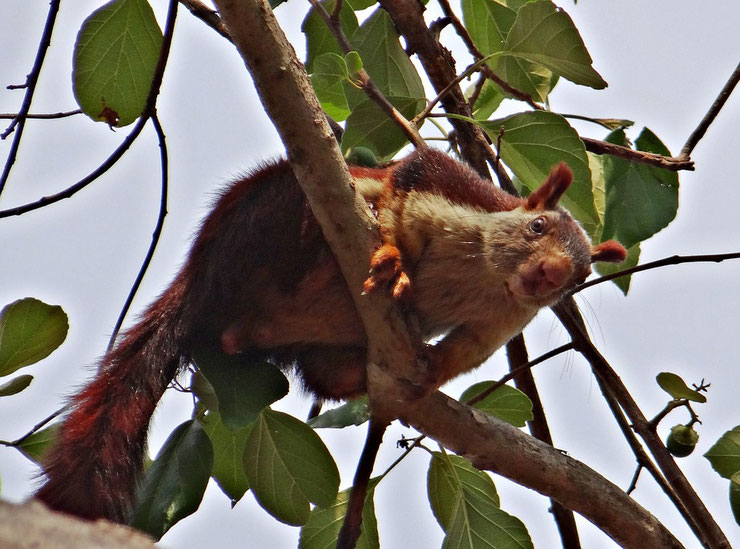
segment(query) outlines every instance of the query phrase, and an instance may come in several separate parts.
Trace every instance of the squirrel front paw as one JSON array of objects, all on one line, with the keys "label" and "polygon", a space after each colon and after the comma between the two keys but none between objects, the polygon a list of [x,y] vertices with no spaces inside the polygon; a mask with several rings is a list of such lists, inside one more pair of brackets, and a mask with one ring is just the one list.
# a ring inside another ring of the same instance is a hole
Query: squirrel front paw
[{"label": "squirrel front paw", "polygon": [[368,293],[382,286],[390,285],[392,297],[397,300],[403,299],[409,290],[410,284],[410,280],[407,274],[403,269],[402,260],[400,251],[395,245],[385,243],[374,253],[370,263],[370,275],[365,281],[363,287],[363,293]]}]

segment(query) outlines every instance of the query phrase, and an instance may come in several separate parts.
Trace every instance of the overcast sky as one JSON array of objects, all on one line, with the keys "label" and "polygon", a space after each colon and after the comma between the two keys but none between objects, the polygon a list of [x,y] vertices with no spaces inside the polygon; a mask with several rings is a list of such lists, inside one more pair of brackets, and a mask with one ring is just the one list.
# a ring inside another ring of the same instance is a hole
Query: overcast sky
[{"label": "overcast sky", "polygon": [[[0,306],[28,295],[65,307],[71,326],[67,342],[48,359],[26,370],[38,377],[22,395],[0,399],[0,439],[13,439],[60,406],[65,396],[87,378],[96,357],[100,355],[149,244],[159,202],[159,151],[150,128],[114,169],[70,200],[16,219],[0,219]],[[702,420],[698,450],[680,464],[732,541],[740,539],[727,503],[727,481],[719,478],[701,455],[725,431],[740,423],[737,370],[740,340],[737,335],[740,262],[676,266],[635,276],[627,299],[608,284],[589,289],[579,298],[595,340],[650,418],[662,408],[666,397],[653,381],[659,371],[672,370],[691,382],[712,381],[708,404],[695,406]],[[740,3],[727,0],[714,2],[581,0],[577,5],[561,3],[574,20],[608,88],[598,92],[562,81],[551,97],[553,111],[636,120],[632,138],[646,125],[676,154],[739,61]],[[132,310],[139,311],[167,284],[181,262],[189,239],[216,189],[259,160],[281,155],[282,146],[256,99],[241,60],[229,44],[182,9],[158,107],[170,149],[171,200],[165,230],[154,261]],[[677,220],[643,246],[643,262],[675,254],[714,253],[740,250],[738,159],[740,95],[735,95],[695,151],[696,172],[681,174],[680,207]],[[634,472],[634,460],[617,430],[586,365],[570,353],[543,364],[536,371],[556,445],[626,489]],[[1,210],[66,188],[95,168],[125,136],[129,128],[114,131],[79,117],[58,121],[28,121],[19,159],[0,201]],[[269,518],[248,493],[233,510],[215,485],[210,487],[201,510],[166,534],[162,546],[193,548],[216,542],[223,547],[294,547],[299,531]],[[427,455],[419,450],[387,477],[375,494],[383,549],[438,546],[443,536],[426,502]],[[6,90],[5,85],[22,83],[32,63],[49,3],[5,0],[0,7],[0,112],[16,112],[23,92]],[[63,4],[32,112],[54,112],[75,108],[70,79],[72,47],[81,21],[101,2],[80,0]],[[494,476],[505,510],[524,519],[537,548],[557,547],[558,538],[544,498]],[[35,469],[13,450],[0,448],[2,497],[18,502],[29,494]],[[348,487],[364,436],[365,428],[320,432],[340,465],[343,488]],[[697,541],[646,474],[634,496],[679,535],[686,547],[698,547]],[[563,329],[546,310],[524,332],[533,357],[568,340]],[[185,395],[167,395],[150,440],[157,449],[173,426],[187,418],[192,404]],[[444,388],[455,398],[472,382],[499,377],[507,369],[502,352],[481,369]],[[304,46],[298,31],[307,2],[293,0],[276,10],[300,53]],[[381,451],[377,472],[398,456],[393,440],[414,432],[394,424]],[[275,407],[304,418],[310,402],[294,391]],[[581,534],[584,547],[610,547],[604,535],[582,521]],[[671,425],[688,419],[678,410],[662,426],[663,437]],[[586,136],[604,137],[598,127],[578,125]],[[166,1],[152,1],[162,24]],[[0,143],[3,161],[11,140]]]}]

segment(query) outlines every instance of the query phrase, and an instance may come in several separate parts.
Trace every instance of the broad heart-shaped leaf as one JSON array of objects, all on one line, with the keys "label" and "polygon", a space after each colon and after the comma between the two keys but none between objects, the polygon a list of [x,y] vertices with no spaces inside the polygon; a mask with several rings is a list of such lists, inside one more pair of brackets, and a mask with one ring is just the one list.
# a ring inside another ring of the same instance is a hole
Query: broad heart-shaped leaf
[{"label": "broad heart-shaped leaf", "polygon": [[730,492],[729,496],[731,508],[734,517],[737,524],[740,525],[740,472],[733,474],[730,480]]},{"label": "broad heart-shaped leaf", "polygon": [[75,97],[83,112],[93,119],[103,121],[112,126],[126,126],[138,118],[144,109],[162,44],[162,34],[148,0],[114,0],[95,11],[85,20],[78,35],[74,53],[73,70],[73,85]]},{"label": "broad heart-shaped leaf", "polygon": [[[523,427],[527,421],[533,419],[532,408],[532,402],[524,393],[517,389],[508,385],[502,385],[489,395],[480,401],[475,403],[473,407],[504,421],[516,427]],[[464,391],[459,400],[464,403],[481,393],[493,385],[494,381],[484,381],[475,384]]]},{"label": "broad heart-shaped leaf", "polygon": [[196,420],[188,420],[176,428],[169,437],[153,463],[147,470],[142,484],[137,492],[137,499],[132,519],[130,524],[157,539],[181,519],[195,512],[199,506],[211,474],[213,463],[213,450],[208,436]]},{"label": "broad heart-shaped leaf", "polygon": [[[418,73],[401,46],[394,26],[388,14],[383,9],[378,9],[360,26],[350,39],[351,43],[362,59],[363,66],[374,82],[386,97],[406,97],[419,100],[425,98],[425,93],[421,79]],[[354,107],[366,99],[365,94],[359,90],[348,90],[348,98],[350,106],[354,112]]]},{"label": "broad heart-shaped leaf", "polygon": [[16,448],[30,460],[38,464],[42,464],[47,453],[57,439],[57,435],[60,424],[55,423],[26,437]]},{"label": "broad heart-shaped leaf", "polygon": [[446,533],[443,548],[471,548],[521,549],[534,547],[523,523],[499,508],[499,499],[492,481],[487,474],[474,468],[470,462],[462,457],[435,452],[430,463],[428,475],[428,494],[434,515]]},{"label": "broad heart-shaped leaf", "polygon": [[548,0],[526,3],[518,10],[516,18],[508,33],[504,47],[507,53],[540,64],[553,72],[575,83],[598,89],[606,88],[607,84],[603,79],[592,67],[592,61],[574,24],[568,14]]},{"label": "broad heart-shaped leaf", "polygon": [[252,423],[263,408],[282,398],[288,393],[289,385],[287,378],[273,365],[263,361],[251,362],[237,355],[228,355],[224,353],[212,351],[200,351],[194,356],[194,361],[213,388],[218,398],[218,410],[225,425],[234,430],[242,428]]},{"label": "broad heart-shaped leaf", "polygon": [[[350,493],[349,489],[339,493],[333,503],[324,507],[314,507],[311,511],[308,521],[301,529],[299,541],[299,549],[333,549],[336,544],[337,538],[345,516]],[[361,533],[356,545],[356,549],[376,549],[380,547],[374,504],[374,490],[379,479],[370,479],[362,515]]]},{"label": "broad heart-shaped leaf", "polygon": [[13,395],[19,393],[29,386],[33,379],[32,375],[25,374],[14,378],[6,383],[0,384],[0,397]]},{"label": "broad heart-shaped leaf", "polygon": [[[314,62],[320,56],[327,53],[332,53],[341,56],[342,52],[334,36],[320,15],[312,8],[308,13],[301,26],[301,31],[305,34],[307,54],[306,67],[307,72],[313,73],[315,69]],[[352,36],[358,27],[357,18],[349,2],[344,1],[340,13],[340,26],[345,36]],[[334,1],[321,3],[330,14],[336,5]]]},{"label": "broad heart-shaped leaf", "polygon": [[462,7],[465,25],[477,47],[486,56],[495,55],[486,62],[504,80],[516,89],[533,97],[535,101],[544,101],[557,81],[550,70],[519,57],[504,55],[506,38],[517,17],[517,11],[520,7],[519,3],[488,0],[463,0]]},{"label": "broad heart-shaped leaf", "polygon": [[[603,160],[606,189],[606,205],[604,217],[603,239],[615,238],[628,248],[639,242],[646,240],[669,224],[675,217],[678,207],[678,197],[679,183],[677,174],[663,169],[625,160],[612,156],[605,156]],[[635,143],[638,150],[670,156],[670,152],[649,129],[644,128]],[[609,134],[606,141],[625,146],[629,143],[622,129]]]},{"label": "broad heart-shaped leaf", "polygon": [[345,86],[349,78],[349,70],[343,57],[334,53],[326,53],[317,57],[314,64],[314,70],[311,76],[312,83],[323,110],[336,121],[344,121],[350,113],[345,90]]},{"label": "broad heart-shaped leaf", "polygon": [[281,522],[294,525],[304,525],[309,517],[309,502],[322,506],[330,505],[336,497],[339,484],[339,475],[335,462],[319,437],[308,425],[284,413],[276,412],[266,408],[260,414],[248,439],[244,456],[245,470],[252,492],[260,505]]},{"label": "broad heart-shaped leaf", "polygon": [[369,419],[369,411],[368,400],[366,396],[362,396],[345,403],[335,408],[331,409],[308,421],[308,424],[313,428],[341,428],[360,425]]},{"label": "broad heart-shaped leaf", "polygon": [[61,307],[48,305],[34,298],[24,298],[5,306],[0,313],[0,376],[6,376],[25,366],[35,363],[46,357],[60,345],[65,340],[69,327],[67,317]]},{"label": "broad heart-shaped leaf", "polygon": [[600,222],[595,206],[589,165],[584,145],[576,132],[563,117],[553,113],[540,111],[515,114],[503,119],[479,123],[495,143],[502,131],[500,156],[529,191],[536,189],[546,179],[552,167],[561,162],[565,162],[573,172],[573,182],[561,202],[592,236],[599,229]]},{"label": "broad heart-shaped leaf", "polygon": [[252,425],[236,430],[232,430],[225,425],[217,412],[210,411],[205,415],[200,417],[199,421],[210,439],[212,444],[214,457],[212,475],[221,489],[232,501],[232,505],[239,501],[250,486],[245,473],[243,456],[247,439],[252,429]]},{"label": "broad heart-shaped leaf", "polygon": [[[366,99],[354,108],[346,123],[346,128],[341,141],[341,148],[343,152],[355,147],[365,147],[371,150],[377,157],[387,159],[391,157],[407,143],[407,138],[393,121],[380,108],[375,102],[370,99]],[[388,97],[387,99],[408,119],[412,118],[423,109],[424,101],[408,97]]]},{"label": "broad heart-shaped leaf", "polygon": [[704,455],[710,462],[715,471],[721,476],[725,478],[729,478],[740,470],[740,425],[724,433],[720,438]]},{"label": "broad heart-shaped leaf", "polygon": [[667,372],[661,372],[656,377],[657,382],[660,387],[675,399],[686,399],[694,402],[703,403],[707,401],[706,397],[698,391],[690,389],[682,378],[675,373]]}]

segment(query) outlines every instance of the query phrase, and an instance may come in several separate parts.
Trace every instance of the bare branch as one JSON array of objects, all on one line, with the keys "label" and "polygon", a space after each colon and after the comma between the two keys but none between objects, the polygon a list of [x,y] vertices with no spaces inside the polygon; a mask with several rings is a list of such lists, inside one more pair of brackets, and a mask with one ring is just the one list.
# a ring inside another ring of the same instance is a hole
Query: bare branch
[{"label": "bare branch", "polygon": [[181,4],[187,8],[191,13],[225,38],[231,42],[232,41],[227,29],[218,13],[198,0],[179,0]]},{"label": "bare branch", "polygon": [[587,150],[593,153],[601,155],[606,154],[622,158],[626,160],[647,164],[671,171],[694,170],[694,162],[688,159],[677,157],[668,157],[653,153],[639,151],[618,145],[586,137],[581,137]]},{"label": "bare branch", "polygon": [[44,197],[34,202],[0,211],[0,218],[20,215],[44,207],[72,196],[97,179],[115,164],[131,146],[143,129],[150,117],[155,113],[156,101],[161,85],[171,45],[177,10],[177,0],[170,0],[162,45],[145,106],[141,116],[137,121],[134,127],[124,140],[114,151],[98,168],[78,182],[64,190],[49,196]]},{"label": "bare branch", "polygon": [[697,127],[689,137],[678,158],[685,159],[689,158],[694,148],[706,132],[711,124],[719,113],[740,79],[740,63],[738,65],[718,95],[705,116]]},{"label": "bare branch", "polygon": [[160,150],[161,186],[160,207],[149,247],[141,266],[120,313],[110,338],[106,353],[109,353],[112,349],[122,325],[152,259],[161,235],[167,213],[168,191],[168,156],[165,135],[156,113],[151,118],[158,138]]},{"label": "bare branch", "polygon": [[25,84],[26,92],[18,115],[4,132],[0,135],[0,139],[6,139],[10,133],[16,130],[0,180],[0,193],[2,193],[10,174],[11,169],[15,162],[24,128],[26,116],[30,107],[47,50],[51,43],[51,37],[60,5],[60,0],[51,0],[46,21],[39,44],[33,66],[28,76]]},{"label": "bare branch", "polygon": [[686,256],[675,255],[612,273],[587,282],[573,289],[569,295],[572,295],[595,285],[636,273],[665,266],[682,264],[685,263],[708,262],[719,263],[726,260],[740,259],[740,252],[733,252],[722,254],[705,254]]},{"label": "bare branch", "polygon": [[[29,113],[25,115],[25,119],[56,119],[68,117],[80,114],[83,112],[79,109],[75,109],[77,110],[63,112],[39,114]],[[19,117],[19,113],[0,113],[0,119],[15,119]]]}]

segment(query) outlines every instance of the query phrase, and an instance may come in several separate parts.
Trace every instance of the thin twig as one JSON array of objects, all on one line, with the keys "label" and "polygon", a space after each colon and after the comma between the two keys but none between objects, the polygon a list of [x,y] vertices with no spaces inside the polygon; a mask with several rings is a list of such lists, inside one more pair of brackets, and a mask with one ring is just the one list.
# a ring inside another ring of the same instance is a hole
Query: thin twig
[{"label": "thin twig", "polygon": [[25,123],[25,118],[30,109],[31,104],[46,53],[51,43],[51,37],[60,5],[60,0],[51,0],[47,17],[32,69],[28,76],[25,85],[26,91],[18,115],[4,132],[0,135],[0,139],[5,139],[12,131],[16,130],[0,180],[0,192],[1,194],[8,180],[11,169],[15,162]]},{"label": "thin twig", "polygon": [[477,61],[466,69],[466,70],[454,79],[434,98],[428,103],[427,107],[414,117],[411,122],[415,127],[419,127],[421,121],[425,119],[433,109],[442,99],[446,95],[463,80],[467,78],[475,72],[479,71],[481,67],[492,55]]},{"label": "thin twig", "polygon": [[106,353],[111,351],[124,320],[150,264],[159,241],[167,214],[168,190],[168,158],[166,138],[157,115],[155,114],[150,118],[155,129],[158,139],[160,151],[161,179],[161,191],[159,212],[148,250],[120,313],[110,338]]},{"label": "thin twig", "polygon": [[570,291],[569,295],[572,295],[592,286],[639,272],[666,266],[686,263],[707,262],[719,263],[727,260],[740,259],[740,252],[733,252],[722,254],[703,254],[687,256],[682,256],[676,255],[657,260],[602,276],[593,280],[586,282]]},{"label": "thin twig", "polygon": [[218,13],[214,10],[198,0],[180,0],[180,3],[188,9],[192,14],[221,35],[228,40],[232,42],[229,32]]},{"label": "thin twig", "polygon": [[[485,57],[481,51],[477,48],[465,27],[456,15],[452,10],[447,0],[439,0],[439,3],[445,15],[450,21],[472,56],[478,61]],[[526,103],[536,110],[543,110],[542,106],[536,103],[530,95],[514,87],[493,72],[488,65],[484,65],[482,71],[485,76],[494,82],[506,92],[515,98]]]},{"label": "thin twig", "polygon": [[[74,110],[62,112],[52,113],[27,113],[25,116],[26,119],[58,119],[72,116],[77,115],[83,112],[79,109]],[[0,119],[14,119],[19,117],[19,113],[0,113]]]},{"label": "thin twig", "polygon": [[560,346],[545,353],[537,358],[527,362],[515,368],[495,382],[492,386],[464,403],[471,406],[484,399],[507,382],[523,372],[551,358],[569,350],[574,349],[574,345],[572,342]]},{"label": "thin twig", "polygon": [[671,171],[694,170],[694,162],[689,159],[678,157],[668,157],[653,153],[631,149],[627,147],[622,146],[586,137],[581,137],[586,149],[591,152],[600,155],[607,154],[640,163],[651,165]]},{"label": "thin twig", "polygon": [[171,45],[174,23],[176,16],[177,0],[170,0],[165,31],[158,61],[153,77],[148,97],[142,115],[136,123],[134,127],[124,140],[100,166],[83,179],[60,192],[42,198],[34,202],[0,211],[0,218],[8,217],[23,214],[44,207],[72,196],[94,181],[111,168],[131,146],[143,129],[149,118],[155,111],[157,97],[160,89],[165,68]]},{"label": "thin twig", "polygon": [[677,496],[675,501],[681,501],[682,505],[678,507],[687,522],[701,542],[708,547],[727,548],[731,547],[726,537],[672,457],[613,368],[598,350],[589,337],[582,317],[572,298],[568,296],[551,308],[566,328],[579,351],[591,365],[594,372],[606,389],[601,391],[606,395],[611,393],[625,413],[632,427],[645,443],[663,475]]},{"label": "thin twig", "polygon": [[[427,146],[418,133],[416,126],[402,115],[390,102],[372,80],[363,67],[354,76],[356,81],[371,100],[377,104],[390,119],[394,121],[412,144],[419,149]],[[335,38],[341,50],[346,54],[354,49],[344,34],[337,20],[332,17],[318,0],[309,0],[312,6],[321,17]]]},{"label": "thin twig", "polygon": [[700,140],[705,134],[707,130],[718,114],[731,94],[740,79],[740,63],[738,65],[720,92],[703,119],[687,140],[678,158],[685,159],[689,159],[691,153]]}]

